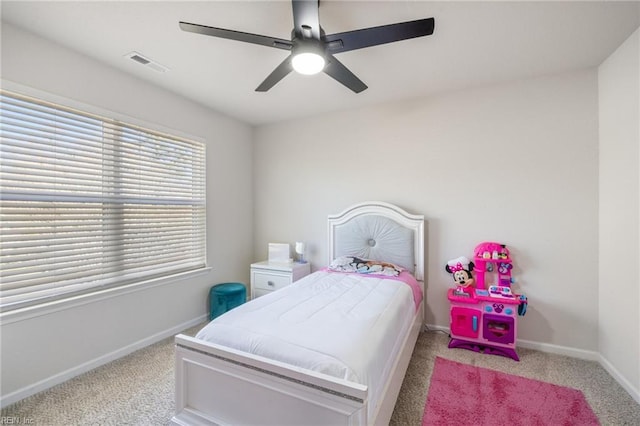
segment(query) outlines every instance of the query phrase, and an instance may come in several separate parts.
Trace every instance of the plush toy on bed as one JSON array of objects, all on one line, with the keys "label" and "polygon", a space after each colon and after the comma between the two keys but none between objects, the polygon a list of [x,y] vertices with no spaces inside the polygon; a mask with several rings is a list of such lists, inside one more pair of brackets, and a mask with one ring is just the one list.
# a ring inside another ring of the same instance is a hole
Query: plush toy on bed
[{"label": "plush toy on bed", "polygon": [[400,267],[391,263],[359,258],[352,256],[344,256],[336,259],[331,263],[328,269],[333,271],[366,274],[392,276],[398,276],[403,269]]},{"label": "plush toy on bed", "polygon": [[465,257],[463,256],[448,261],[445,270],[453,275],[453,279],[457,286],[453,293],[460,296],[470,296],[474,285],[474,280],[471,273],[475,265]]}]

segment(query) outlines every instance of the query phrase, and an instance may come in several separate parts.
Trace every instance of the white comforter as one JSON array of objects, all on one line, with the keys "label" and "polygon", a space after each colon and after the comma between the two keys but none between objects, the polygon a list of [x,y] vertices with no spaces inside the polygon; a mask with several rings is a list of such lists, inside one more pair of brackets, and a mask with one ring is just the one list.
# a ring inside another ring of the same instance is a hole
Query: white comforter
[{"label": "white comforter", "polygon": [[374,407],[404,338],[410,327],[416,310],[411,288],[405,283],[384,277],[318,271],[285,288],[256,299],[238,307],[217,318],[200,331],[195,337],[205,340],[369,386],[370,409]]}]

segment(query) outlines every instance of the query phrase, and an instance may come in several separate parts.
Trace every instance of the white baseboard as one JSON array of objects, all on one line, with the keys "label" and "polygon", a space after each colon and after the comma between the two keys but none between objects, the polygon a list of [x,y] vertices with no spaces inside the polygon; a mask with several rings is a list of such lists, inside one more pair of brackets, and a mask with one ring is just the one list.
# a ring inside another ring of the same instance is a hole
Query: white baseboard
[{"label": "white baseboard", "polygon": [[558,345],[524,340],[517,340],[517,347],[536,350],[543,352],[566,356],[591,361],[599,361],[599,353],[595,351],[591,351]]},{"label": "white baseboard", "polygon": [[208,316],[206,314],[150,336],[114,351],[94,359],[23,388],[2,396],[0,400],[0,407],[5,407],[30,396],[64,382],[72,378],[115,360],[157,342],[174,335],[186,329],[207,321]]},{"label": "white baseboard", "polygon": [[[542,352],[549,353],[598,362],[614,379],[622,387],[627,391],[634,400],[640,404],[640,391],[637,389],[614,368],[613,365],[598,352],[594,351],[590,351],[552,344],[523,340],[517,340],[517,347],[537,350]],[[428,324],[426,327],[428,330],[435,331],[435,330],[450,333],[450,328],[441,326]]]},{"label": "white baseboard", "polygon": [[634,387],[627,379],[623,377],[617,369],[605,358],[601,355],[599,355],[598,361],[609,374],[625,389],[638,404],[640,404],[640,390]]},{"label": "white baseboard", "polygon": [[425,324],[425,331],[440,331],[445,333],[448,334],[450,333],[450,329],[447,327],[431,324]]}]

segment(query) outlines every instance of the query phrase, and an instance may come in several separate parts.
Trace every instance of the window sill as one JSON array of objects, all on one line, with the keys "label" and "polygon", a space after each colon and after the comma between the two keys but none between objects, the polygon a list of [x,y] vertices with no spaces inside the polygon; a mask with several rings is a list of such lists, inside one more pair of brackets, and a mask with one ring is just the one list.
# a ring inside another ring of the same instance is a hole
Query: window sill
[{"label": "window sill", "polygon": [[205,274],[211,271],[212,267],[206,267],[192,271],[189,271],[126,285],[93,292],[40,304],[0,313],[0,326],[29,319],[80,306],[144,290],[173,283]]}]

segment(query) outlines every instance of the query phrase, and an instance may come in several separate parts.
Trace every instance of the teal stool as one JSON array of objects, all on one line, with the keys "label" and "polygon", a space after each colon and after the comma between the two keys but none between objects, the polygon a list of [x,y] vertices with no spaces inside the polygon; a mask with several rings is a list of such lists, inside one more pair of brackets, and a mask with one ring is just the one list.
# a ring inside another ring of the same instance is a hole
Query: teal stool
[{"label": "teal stool", "polygon": [[246,302],[246,288],[244,284],[240,283],[223,283],[213,286],[210,290],[209,296],[210,300],[210,310],[209,321],[236,307]]}]

